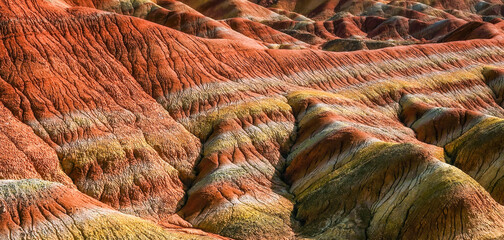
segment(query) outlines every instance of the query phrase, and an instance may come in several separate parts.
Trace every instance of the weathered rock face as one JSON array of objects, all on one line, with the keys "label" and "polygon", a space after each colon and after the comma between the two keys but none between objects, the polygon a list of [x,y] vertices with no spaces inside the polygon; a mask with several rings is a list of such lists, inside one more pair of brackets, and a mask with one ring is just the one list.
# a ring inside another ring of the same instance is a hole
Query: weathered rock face
[{"label": "weathered rock face", "polygon": [[73,189],[69,189],[61,184],[32,179],[33,180],[0,180],[1,216],[0,234],[6,239],[141,239],[220,239],[220,237],[200,231],[180,228],[176,229],[165,229],[149,221],[119,212]]},{"label": "weathered rock face", "polygon": [[[30,6],[27,1],[26,5],[17,4],[18,7],[25,7],[24,11],[14,12],[5,5],[1,6],[2,15],[18,19],[17,21],[4,23],[7,36],[2,43],[2,69],[0,74],[3,88],[1,100],[14,117],[30,126],[37,135],[56,151],[63,172],[69,176],[80,191],[124,212],[154,219],[161,222],[170,222],[173,214],[184,201],[184,183],[189,184],[194,177],[193,167],[199,155],[200,142],[172,119],[162,107],[143,91],[137,81],[128,74],[128,69],[103,49],[91,47],[103,44],[104,39],[91,39],[92,33],[78,29],[87,29],[101,21],[112,22],[118,20],[117,27],[131,20],[85,9],[72,9],[58,8],[52,4]],[[36,14],[37,7],[46,7],[49,11]],[[50,17],[43,14],[51,14],[56,22],[51,22]],[[35,21],[35,25],[23,24],[27,21]],[[19,34],[25,31],[31,34]],[[124,39],[122,44],[129,44]]]},{"label": "weathered rock face", "polygon": [[[297,203],[297,211],[296,218],[304,223],[300,230],[301,235],[310,238],[378,239],[447,238],[451,235],[477,238],[484,235],[488,237],[502,237],[502,208],[479,184],[456,168],[444,163],[442,151],[435,148],[418,143],[408,138],[407,130],[393,119],[345,97],[345,93],[335,94],[312,92],[311,94],[301,91],[292,93],[289,98],[298,116],[299,125],[298,138],[287,160],[289,164],[285,175]],[[431,209],[440,207],[445,213],[437,213]],[[359,112],[352,112],[353,108],[361,108]],[[408,143],[396,143],[401,138]],[[411,116],[415,114],[405,109]],[[482,221],[489,224],[480,225]]]},{"label": "weathered rock face", "polygon": [[388,9],[392,6],[395,11],[417,15],[427,12],[427,14],[435,13],[435,15],[446,15],[445,10],[449,11],[454,10],[469,12],[483,11],[487,9],[495,9],[499,7],[502,2],[498,0],[488,0],[484,1],[470,0],[447,0],[443,1],[433,0],[405,1],[360,0],[319,0],[315,1],[305,0],[248,0],[266,7],[276,7],[291,11],[297,12],[306,16],[320,20],[324,20],[338,12],[345,11],[355,13],[363,11],[375,11],[384,7]]},{"label": "weathered rock face", "polygon": [[[496,17],[484,22],[487,17],[480,12],[496,3],[449,12],[450,4],[402,2],[348,1],[210,1],[56,0],[0,0],[0,221],[2,238],[48,239],[55,238],[116,239],[188,239],[229,237],[237,239],[365,239],[504,238],[504,186],[501,180],[504,107],[503,102],[504,51],[503,22]],[[318,48],[336,51],[365,50],[342,53],[323,51]],[[452,1],[459,6],[474,3]],[[309,13],[298,11],[306,6]]]},{"label": "weathered rock face", "polygon": [[15,118],[9,110],[4,105],[0,103],[0,116],[3,116],[0,120],[0,137],[1,141],[0,150],[2,156],[0,159],[0,179],[17,179],[34,178],[45,179],[49,181],[59,182],[71,187],[73,186],[71,179],[62,171],[56,152],[34,133],[32,129]]},{"label": "weathered rock face", "polygon": [[[417,2],[345,1],[313,1],[259,2],[255,4],[249,1],[215,1],[211,2],[164,0],[155,1],[149,0],[136,1],[130,0],[64,0],[70,5],[90,7],[145,19],[198,37],[238,40],[250,46],[265,46],[269,48],[297,49],[310,47],[331,50],[320,45],[341,38],[350,38],[347,42],[355,38],[370,40],[392,40],[392,45],[409,45],[415,43],[435,42],[439,40],[450,41],[473,39],[492,38],[502,34],[502,28],[491,26],[495,23],[497,13],[488,12],[499,4],[491,2],[468,3],[456,2],[460,8],[450,8],[450,4],[433,2],[429,5]],[[374,44],[376,48],[390,47],[386,44]],[[480,27],[482,20],[494,22]],[[359,48],[350,47],[345,51],[352,51]],[[471,3],[471,8],[461,7]],[[284,8],[263,8],[284,6]],[[301,14],[313,17],[313,19],[307,18]],[[224,19],[219,22],[213,19]],[[443,4],[449,6],[443,9]]]},{"label": "weathered rock face", "polygon": [[[495,20],[500,14],[500,1],[426,1],[422,2],[404,1],[335,1],[331,0],[321,1],[303,1],[281,0],[277,1],[251,1],[269,8],[288,17],[292,20],[280,21],[267,21],[266,24],[276,29],[315,46],[340,38],[360,39],[375,40],[392,40],[394,45],[408,45],[414,43],[436,42],[442,38],[446,41],[453,41],[477,38],[491,38],[502,35],[502,31],[493,27],[494,22],[472,32],[476,26],[481,25],[483,20],[490,22]],[[312,19],[305,19],[295,15],[302,14]],[[347,51],[359,49],[351,46]],[[274,10],[282,7],[284,10]],[[380,47],[387,47],[385,44]],[[448,33],[451,37],[447,38]],[[453,30],[454,34],[450,34]]]},{"label": "weathered rock face", "polygon": [[276,13],[261,6],[248,1],[238,0],[215,0],[209,1],[187,0],[181,1],[207,16],[216,19],[224,19],[228,18],[239,17],[256,21],[273,20],[287,20],[287,17]]}]

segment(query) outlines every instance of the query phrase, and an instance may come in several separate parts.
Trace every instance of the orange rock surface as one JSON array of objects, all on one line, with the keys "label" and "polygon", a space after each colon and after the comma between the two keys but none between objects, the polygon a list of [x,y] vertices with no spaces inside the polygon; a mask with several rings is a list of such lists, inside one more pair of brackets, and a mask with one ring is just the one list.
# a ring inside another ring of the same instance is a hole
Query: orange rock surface
[{"label": "orange rock surface", "polygon": [[0,239],[412,239],[499,239],[504,237],[504,154],[504,27],[500,1],[379,1],[229,0],[223,1],[167,0],[0,0]]}]

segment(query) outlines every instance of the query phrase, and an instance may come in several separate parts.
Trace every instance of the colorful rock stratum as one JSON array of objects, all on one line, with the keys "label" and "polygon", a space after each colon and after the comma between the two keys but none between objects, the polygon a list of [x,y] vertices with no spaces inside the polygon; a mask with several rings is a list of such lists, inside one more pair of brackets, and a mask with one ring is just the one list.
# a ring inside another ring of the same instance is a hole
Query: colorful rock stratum
[{"label": "colorful rock stratum", "polygon": [[390,239],[504,239],[504,0],[439,0],[401,1],[365,0],[0,0],[0,239]]}]

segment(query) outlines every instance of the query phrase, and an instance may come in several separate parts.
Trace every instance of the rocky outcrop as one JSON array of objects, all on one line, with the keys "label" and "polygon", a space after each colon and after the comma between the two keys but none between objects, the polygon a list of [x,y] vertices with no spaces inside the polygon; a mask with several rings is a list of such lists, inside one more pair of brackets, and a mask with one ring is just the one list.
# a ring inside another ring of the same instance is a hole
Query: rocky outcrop
[{"label": "rocky outcrop", "polygon": [[[420,19],[408,19],[403,16],[348,16],[330,21],[311,21],[291,13],[292,9],[272,11],[244,1],[230,1],[207,6],[194,2],[157,1],[118,1],[0,0],[0,164],[0,185],[0,203],[4,238],[121,238],[178,239],[231,237],[237,239],[348,238],[358,239],[502,238],[504,215],[500,178],[501,120],[504,116],[501,87],[504,44],[500,33],[488,36],[473,27],[470,35],[453,33],[450,42],[396,46],[376,50],[335,53],[316,49],[325,41],[351,37],[333,35],[354,32],[368,35],[376,29],[376,36],[400,36],[404,39],[413,32],[403,31],[416,23],[439,33],[426,36],[439,37],[463,20],[449,20],[440,26],[423,20],[438,12],[426,7],[420,15],[401,8],[400,12]],[[285,24],[317,37],[310,46],[286,35],[277,25]],[[499,21],[479,24],[500,30]],[[237,8],[229,17],[216,9]],[[360,39],[369,50],[372,42],[367,36]],[[225,29],[229,35],[209,34],[217,29]],[[208,18],[206,11],[216,14],[221,21]],[[259,24],[257,18],[269,20]]]},{"label": "rocky outcrop", "polygon": [[[271,2],[253,1],[268,7],[282,7],[288,10],[276,11],[289,16],[290,20],[280,20],[266,21],[265,23],[277,30],[281,31],[307,43],[317,46],[322,46],[330,41],[341,38],[345,38],[344,42],[348,44],[356,39],[369,40],[393,40],[395,45],[443,41],[455,41],[473,39],[484,39],[497,37],[503,35],[498,26],[493,26],[496,22],[486,23],[482,21],[493,21],[496,17],[488,17],[489,13],[484,13],[483,9],[489,9],[497,4],[490,2],[473,2],[454,1],[434,2],[392,1],[388,2],[376,1],[275,1]],[[291,11],[313,18],[308,19],[297,16]],[[498,12],[493,14],[498,16]]]},{"label": "rocky outcrop", "polygon": [[181,1],[207,16],[216,19],[224,19],[238,17],[247,19],[255,21],[274,20],[287,20],[287,17],[276,13],[269,10],[261,6],[248,1],[236,0],[232,0],[218,1],[216,0],[203,2],[196,0],[183,0]]},{"label": "rocky outcrop", "polygon": [[250,38],[258,41],[263,43],[272,49],[276,46],[283,48],[306,48],[310,46],[304,42],[292,37],[288,35],[263,24],[251,21],[246,19],[240,18],[233,18],[225,20],[225,23],[234,30]]},{"label": "rocky outcrop", "polygon": [[121,213],[73,189],[69,189],[61,184],[32,179],[33,180],[0,180],[0,214],[1,218],[0,233],[4,239],[223,239],[215,235],[207,234],[198,230],[181,228],[165,229],[149,221]]},{"label": "rocky outcrop", "polygon": [[498,37],[502,36],[503,31],[492,24],[488,23],[475,22],[471,22],[466,24],[459,28],[451,32],[439,40],[441,42],[466,40],[482,38],[491,38]]},{"label": "rocky outcrop", "polygon": [[[423,103],[413,97],[407,96],[400,100],[402,110],[401,117],[406,125],[414,130],[418,139],[429,144],[433,144],[444,148],[447,161],[465,172],[480,183],[492,196],[496,201],[502,204],[504,201],[501,179],[502,177],[499,170],[502,166],[501,155],[502,152],[500,144],[502,141],[502,118],[485,115],[478,112],[459,108],[448,108],[436,107]],[[500,102],[499,83],[499,78],[502,78],[501,69],[489,68],[484,68],[483,72],[487,83],[494,92],[496,101]]]},{"label": "rocky outcrop", "polygon": [[[483,17],[489,21],[484,13],[473,13],[467,10],[440,9],[420,2],[400,2],[394,1],[387,3],[372,1],[355,1],[307,3],[293,1],[290,5],[327,7],[337,4],[335,10],[322,10],[323,14],[317,10],[314,19],[324,21],[315,21],[298,13],[278,8],[267,9],[248,1],[235,1],[202,3],[197,1],[185,1],[185,3],[174,0],[161,0],[157,1],[145,0],[140,1],[126,0],[117,1],[105,0],[64,0],[70,5],[90,7],[145,19],[199,37],[237,40],[250,46],[287,49],[314,48],[330,49],[321,46],[329,41],[344,38],[346,43],[351,43],[355,38],[369,40],[393,40],[395,45],[408,45],[414,43],[420,43],[442,41],[450,41],[493,38],[502,35],[502,31],[490,24],[485,24],[481,27]],[[494,3],[473,3],[475,9],[486,9]],[[285,5],[281,2],[259,3],[265,6]],[[319,13],[327,16],[320,19]],[[213,19],[225,19],[220,22]],[[305,11],[301,6],[301,13]],[[430,5],[439,5],[434,2]],[[374,47],[383,46],[374,44]]]},{"label": "rocky outcrop", "polygon": [[[124,212],[163,222],[171,222],[172,216],[184,200],[184,183],[189,184],[194,177],[193,167],[199,155],[200,142],[172,119],[162,107],[143,91],[141,87],[127,72],[126,67],[116,60],[104,58],[105,51],[91,47],[99,42],[84,37],[89,35],[73,27],[80,26],[87,30],[86,24],[96,24],[96,18],[115,22],[114,15],[83,9],[57,8],[48,2],[45,6],[40,3],[39,7],[45,7],[55,21],[63,20],[68,22],[51,22],[41,14],[29,17],[31,21],[38,21],[37,25],[21,24],[17,22],[7,23],[4,30],[14,35],[3,40],[1,80],[3,88],[1,99],[5,107],[11,111],[13,116],[31,127],[36,135],[55,150],[64,173],[69,176],[80,191]],[[1,9],[4,16],[12,15],[20,19],[25,19],[39,9],[23,4],[25,12],[13,12],[4,5]],[[31,31],[32,34],[14,36],[24,31]],[[130,22],[128,18],[123,18],[123,23]]]},{"label": "rocky outcrop", "polygon": [[73,188],[72,180],[62,171],[56,152],[34,133],[32,129],[15,118],[9,110],[4,105],[0,103],[0,133],[1,144],[0,149],[2,156],[0,159],[0,179],[21,179],[34,178],[43,179],[48,181],[59,182]]},{"label": "rocky outcrop", "polygon": [[[301,235],[309,238],[382,239],[398,238],[402,239],[417,238],[471,238],[483,236],[498,238],[502,236],[502,209],[479,184],[458,169],[443,162],[443,155],[438,149],[420,144],[408,138],[410,134],[391,117],[386,116],[341,95],[315,92],[294,92],[289,97],[299,124],[298,136],[292,150],[287,159],[288,165],[285,175],[295,197],[297,210],[296,218],[303,223],[299,231]],[[443,210],[439,212],[431,210],[438,207]]]}]

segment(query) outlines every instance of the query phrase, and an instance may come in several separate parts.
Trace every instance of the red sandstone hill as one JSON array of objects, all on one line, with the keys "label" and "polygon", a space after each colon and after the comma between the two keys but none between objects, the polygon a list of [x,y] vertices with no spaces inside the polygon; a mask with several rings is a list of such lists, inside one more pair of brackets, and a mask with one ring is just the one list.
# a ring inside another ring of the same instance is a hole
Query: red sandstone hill
[{"label": "red sandstone hill", "polygon": [[418,239],[499,239],[504,237],[503,139],[504,135],[504,24],[495,11],[500,2],[448,1],[427,2],[371,1],[280,1],[71,0],[0,0],[0,239]]}]

